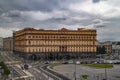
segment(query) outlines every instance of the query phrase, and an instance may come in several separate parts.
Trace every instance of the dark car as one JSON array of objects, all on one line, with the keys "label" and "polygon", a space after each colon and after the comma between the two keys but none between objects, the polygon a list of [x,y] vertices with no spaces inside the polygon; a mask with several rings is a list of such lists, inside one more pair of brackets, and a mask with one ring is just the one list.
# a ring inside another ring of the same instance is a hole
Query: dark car
[{"label": "dark car", "polygon": [[49,64],[49,61],[45,61],[44,64]]},{"label": "dark car", "polygon": [[62,64],[68,64],[68,62],[67,61],[63,61]]},{"label": "dark car", "polygon": [[25,64],[24,67],[24,69],[28,69],[29,68],[28,64]]}]

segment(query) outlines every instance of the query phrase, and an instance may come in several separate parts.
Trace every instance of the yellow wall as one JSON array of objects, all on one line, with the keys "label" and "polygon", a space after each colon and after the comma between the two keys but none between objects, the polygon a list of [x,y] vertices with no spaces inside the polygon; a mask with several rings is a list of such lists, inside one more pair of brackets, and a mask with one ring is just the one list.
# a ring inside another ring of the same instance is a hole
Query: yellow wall
[{"label": "yellow wall", "polygon": [[39,30],[22,30],[20,31],[16,31],[14,34],[14,50],[24,52],[39,52],[37,53],[42,52],[59,52],[61,48],[59,47],[63,47],[65,48],[64,51],[69,52],[96,52],[96,30],[86,30],[80,31],[76,30],[72,31],[71,30],[67,31],[60,31],[54,30],[50,31],[46,30],[43,31]]}]

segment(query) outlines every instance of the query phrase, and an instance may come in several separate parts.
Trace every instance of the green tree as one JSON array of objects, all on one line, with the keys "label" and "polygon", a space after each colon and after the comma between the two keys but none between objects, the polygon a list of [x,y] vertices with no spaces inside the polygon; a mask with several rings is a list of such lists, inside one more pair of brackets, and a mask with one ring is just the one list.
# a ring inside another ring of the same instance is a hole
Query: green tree
[{"label": "green tree", "polygon": [[66,59],[69,60],[71,59],[71,57],[68,53],[68,55],[66,55]]},{"label": "green tree", "polygon": [[3,68],[7,66],[5,64],[2,60],[2,62],[0,62],[0,66]]},{"label": "green tree", "polygon": [[81,75],[82,79],[87,80],[89,76],[90,75]]},{"label": "green tree", "polygon": [[33,61],[37,60],[37,58],[36,54],[31,54],[33,55],[30,55],[29,59],[31,60],[35,60]]},{"label": "green tree", "polygon": [[54,58],[54,56],[51,52],[48,56],[49,61],[50,60],[53,60]]},{"label": "green tree", "polygon": [[103,55],[104,54],[106,53],[106,48],[103,46],[101,50]]},{"label": "green tree", "polygon": [[117,42],[117,45],[120,45],[120,42]]},{"label": "green tree", "polygon": [[7,79],[9,74],[10,74],[10,71],[6,64],[4,62],[0,62],[1,69],[3,69],[3,75],[2,73],[3,77],[3,80],[6,80]]},{"label": "green tree", "polygon": [[102,47],[97,47],[97,54],[105,54],[106,52],[106,50],[104,46]]},{"label": "green tree", "polygon": [[4,73],[7,77],[10,73],[10,69],[9,71],[8,67],[4,67]]},{"label": "green tree", "polygon": [[60,60],[60,56],[57,52],[56,54],[56,59],[59,60]]}]

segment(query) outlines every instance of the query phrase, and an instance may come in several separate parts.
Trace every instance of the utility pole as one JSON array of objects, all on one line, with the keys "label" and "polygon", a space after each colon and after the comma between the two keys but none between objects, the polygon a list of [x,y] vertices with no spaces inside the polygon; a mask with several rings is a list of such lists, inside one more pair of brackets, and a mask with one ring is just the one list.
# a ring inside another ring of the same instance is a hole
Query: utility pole
[{"label": "utility pole", "polygon": [[[107,80],[107,73],[106,64],[105,62],[105,79],[103,80]],[[106,62],[106,58],[105,61]]]},{"label": "utility pole", "polygon": [[75,73],[74,71],[75,80],[76,80],[76,60],[75,62]]},{"label": "utility pole", "polygon": [[75,73],[74,71],[75,80],[76,80],[76,62],[77,54],[75,53],[76,54],[75,57],[75,64],[74,62],[75,66]]},{"label": "utility pole", "polygon": [[104,58],[105,60],[105,79],[103,80],[107,80],[107,74],[106,63],[106,58]]}]

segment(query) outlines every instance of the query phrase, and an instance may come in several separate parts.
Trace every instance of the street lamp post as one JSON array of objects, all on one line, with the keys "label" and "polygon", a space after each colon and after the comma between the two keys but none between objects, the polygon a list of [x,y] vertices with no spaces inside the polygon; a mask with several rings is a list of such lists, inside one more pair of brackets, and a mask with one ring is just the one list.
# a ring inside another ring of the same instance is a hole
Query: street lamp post
[{"label": "street lamp post", "polygon": [[106,63],[106,59],[104,55],[105,63],[105,67],[104,65],[105,69],[105,79],[102,80],[107,80],[107,74]]},{"label": "street lamp post", "polygon": [[107,80],[107,74],[106,63],[106,58],[105,61],[105,79],[103,80]]},{"label": "street lamp post", "polygon": [[106,64],[105,65],[105,79],[103,80],[107,80],[107,75]]},{"label": "street lamp post", "polygon": [[34,54],[33,56],[33,63],[34,61]]},{"label": "street lamp post", "polygon": [[76,80],[76,60],[77,56],[76,58],[77,54],[76,53],[75,58],[75,64],[74,62],[75,66],[75,73],[74,71],[75,80]]},{"label": "street lamp post", "polygon": [[76,60],[75,63],[75,70],[74,74],[75,76],[75,80],[76,80]]}]

